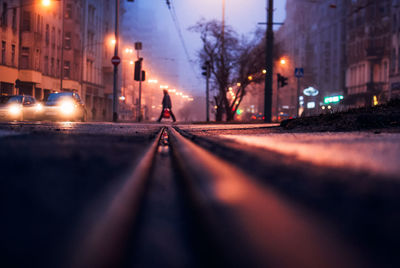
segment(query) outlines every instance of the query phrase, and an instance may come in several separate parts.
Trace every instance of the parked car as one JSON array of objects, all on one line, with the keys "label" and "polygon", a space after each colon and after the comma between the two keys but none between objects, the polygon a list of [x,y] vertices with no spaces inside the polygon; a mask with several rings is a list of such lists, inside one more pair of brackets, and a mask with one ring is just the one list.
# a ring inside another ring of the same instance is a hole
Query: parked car
[{"label": "parked car", "polygon": [[43,113],[43,105],[39,102],[37,102],[35,98],[31,96],[19,95],[11,95],[9,96],[0,96],[0,120],[5,121],[11,121],[16,120],[14,121],[33,120],[38,120],[42,117]]},{"label": "parked car", "polygon": [[81,100],[80,96],[76,93],[70,92],[64,92],[60,93],[53,93],[49,94],[44,104],[44,119],[54,120],[69,121],[80,121],[85,122],[87,119],[87,112],[85,106]]}]

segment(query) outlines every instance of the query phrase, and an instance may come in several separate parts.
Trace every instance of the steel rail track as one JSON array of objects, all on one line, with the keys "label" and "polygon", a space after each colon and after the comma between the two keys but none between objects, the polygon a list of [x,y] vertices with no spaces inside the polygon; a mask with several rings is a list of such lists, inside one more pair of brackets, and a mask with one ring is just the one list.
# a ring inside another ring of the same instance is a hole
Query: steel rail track
[{"label": "steel rail track", "polygon": [[263,267],[267,266],[276,267],[365,267],[358,256],[357,251],[349,246],[325,224],[301,207],[288,201],[277,193],[258,183],[254,178],[185,138],[174,129],[169,127],[170,141],[174,158],[182,174],[186,185],[198,213],[202,216],[203,222],[208,228],[224,253],[224,257],[231,261],[230,265],[242,267]]},{"label": "steel rail track", "polygon": [[88,235],[83,242],[82,247],[78,247],[77,258],[73,262],[72,266],[79,268],[100,268],[119,267],[123,258],[124,250],[129,242],[128,236],[135,221],[145,192],[145,186],[151,174],[154,163],[155,156],[163,133],[165,129],[164,127],[158,134],[156,138],[149,148],[146,153],[120,191],[115,196],[105,213],[101,221],[94,226],[93,230],[90,230]]},{"label": "steel rail track", "polygon": [[172,128],[163,128],[123,188],[115,197],[100,223],[96,225],[85,240],[73,266],[78,268],[95,267],[121,267],[125,256],[133,228],[137,228],[138,214],[142,203],[147,192],[146,185],[154,168],[157,152],[161,144],[168,145],[170,150],[169,156],[179,176],[178,180],[184,190],[185,197],[199,228],[199,233],[208,244],[202,246],[205,253],[202,258],[218,258],[201,262],[227,267],[365,267],[358,257],[358,252],[349,246],[326,224],[303,208],[293,203],[264,185],[260,184],[247,173],[192,142]]},{"label": "steel rail track", "polygon": [[307,208],[315,215],[330,223],[347,241],[359,250],[372,267],[379,266],[399,266],[400,258],[394,246],[399,241],[400,237],[398,230],[400,219],[397,212],[400,204],[400,186],[398,178],[346,168],[337,168],[320,166],[304,161],[300,161],[294,156],[289,156],[265,149],[244,145],[232,140],[221,138],[217,136],[199,135],[174,127],[184,137],[228,162],[243,170],[259,183],[267,187],[274,189],[295,203]]}]

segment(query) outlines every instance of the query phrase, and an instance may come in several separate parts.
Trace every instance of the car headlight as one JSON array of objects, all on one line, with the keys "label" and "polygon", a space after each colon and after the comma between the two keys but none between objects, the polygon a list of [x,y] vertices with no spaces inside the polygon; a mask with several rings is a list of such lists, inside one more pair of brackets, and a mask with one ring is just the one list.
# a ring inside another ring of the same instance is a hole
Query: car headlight
[{"label": "car headlight", "polygon": [[36,112],[42,112],[43,110],[43,105],[40,103],[39,102],[36,106]]},{"label": "car headlight", "polygon": [[75,104],[69,101],[64,101],[66,102],[62,102],[60,106],[61,110],[62,113],[66,115],[69,115],[73,113],[75,109],[74,105]]},{"label": "car headlight", "polygon": [[15,116],[20,114],[22,110],[21,106],[16,104],[14,104],[9,107],[9,111],[10,115]]}]

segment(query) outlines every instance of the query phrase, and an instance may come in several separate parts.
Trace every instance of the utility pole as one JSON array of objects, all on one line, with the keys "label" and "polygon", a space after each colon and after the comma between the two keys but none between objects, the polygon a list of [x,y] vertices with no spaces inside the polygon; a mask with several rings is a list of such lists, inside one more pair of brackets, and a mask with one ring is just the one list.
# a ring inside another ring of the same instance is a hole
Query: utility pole
[{"label": "utility pole", "polygon": [[[208,122],[210,121],[209,114],[209,81],[210,75],[208,74],[206,78],[206,121]],[[210,68],[209,66],[208,69]]]},{"label": "utility pole", "polygon": [[143,82],[142,66],[143,58],[140,57],[140,50],[142,50],[142,43],[140,42],[135,42],[135,49],[137,52],[137,57],[138,61],[135,64],[135,80],[139,81],[139,87],[138,106],[138,118],[138,122],[141,122],[142,118],[141,106],[142,90],[142,80]]},{"label": "utility pole", "polygon": [[65,37],[65,0],[60,0],[62,1],[61,6],[62,27],[62,31],[61,50],[61,54],[60,61],[61,59],[60,70],[60,92],[64,91],[63,90],[64,71],[64,55]]},{"label": "utility pole", "polygon": [[[143,81],[142,72],[142,58],[139,58],[140,62],[140,69],[139,74],[140,78],[139,83],[139,93],[138,110],[138,122],[141,122],[142,120],[141,102],[142,96],[142,79]],[[139,55],[139,52],[138,53]]]},{"label": "utility pole", "polygon": [[202,67],[203,71],[202,73],[206,78],[206,121],[208,122],[210,121],[209,116],[209,81],[211,73],[211,63],[208,61],[206,61],[204,65]]},{"label": "utility pole", "polygon": [[296,116],[298,119],[299,115],[300,101],[300,85],[301,87],[300,81],[300,77],[297,77],[297,92],[296,96],[297,94],[296,107]]},{"label": "utility pole", "polygon": [[279,96],[280,86],[281,76],[278,72],[277,77],[277,90],[276,107],[276,117],[279,122],[280,109],[279,107],[280,105],[280,100]]},{"label": "utility pole", "polygon": [[[113,122],[117,122],[118,120],[118,87],[117,89],[118,81],[118,66],[116,63],[114,66],[114,71],[113,92]],[[119,9],[120,5],[119,0],[114,0],[116,1],[115,12],[115,42],[114,57],[118,57],[119,36]]]},{"label": "utility pole", "polygon": [[264,121],[269,124],[272,120],[272,96],[273,74],[273,46],[274,42],[273,40],[274,36],[273,29],[273,0],[268,0],[267,17],[266,45],[266,68],[267,72],[265,78],[264,114]]}]

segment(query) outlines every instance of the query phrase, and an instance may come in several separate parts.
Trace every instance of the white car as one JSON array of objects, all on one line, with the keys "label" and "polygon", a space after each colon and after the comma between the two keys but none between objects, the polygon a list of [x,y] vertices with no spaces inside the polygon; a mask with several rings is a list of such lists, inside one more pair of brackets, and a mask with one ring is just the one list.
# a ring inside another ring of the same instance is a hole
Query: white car
[{"label": "white car", "polygon": [[37,102],[35,98],[31,96],[23,95],[12,95],[8,96],[0,96],[0,121],[12,121],[35,120],[40,120],[43,114],[43,106],[41,103]]}]

